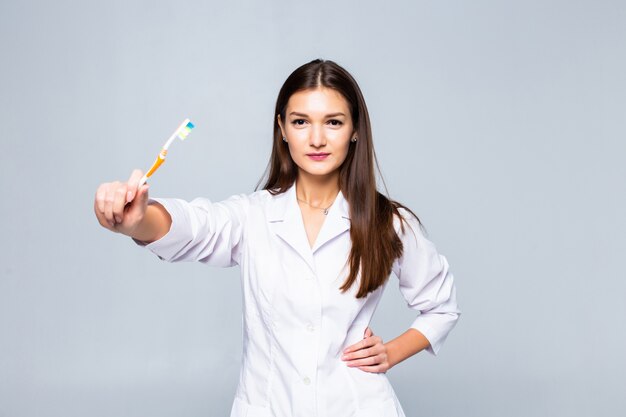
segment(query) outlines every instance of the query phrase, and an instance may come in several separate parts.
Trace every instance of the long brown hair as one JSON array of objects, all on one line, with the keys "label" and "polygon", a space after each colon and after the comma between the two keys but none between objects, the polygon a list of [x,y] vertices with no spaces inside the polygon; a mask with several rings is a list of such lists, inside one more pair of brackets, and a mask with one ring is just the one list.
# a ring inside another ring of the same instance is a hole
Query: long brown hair
[{"label": "long brown hair", "polygon": [[361,282],[356,297],[362,298],[382,285],[391,273],[394,260],[402,256],[403,245],[394,228],[393,221],[393,214],[399,216],[402,233],[404,233],[404,220],[398,209],[402,207],[415,217],[421,226],[420,220],[411,210],[399,203],[388,198],[377,190],[375,167],[380,172],[373,145],[370,121],[365,101],[357,82],[346,70],[333,61],[317,59],[299,67],[287,78],[278,94],[274,117],[274,136],[271,156],[265,174],[257,184],[256,189],[267,174],[267,180],[262,188],[274,195],[284,192],[292,186],[298,174],[297,166],[290,155],[287,143],[283,141],[277,118],[278,114],[285,121],[285,111],[289,98],[298,91],[320,87],[331,88],[338,92],[347,100],[358,140],[350,143],[347,156],[340,168],[339,185],[342,192],[349,204],[351,221],[350,234],[352,244],[349,259],[350,274],[340,288],[345,293],[356,281],[359,270],[361,271]]}]

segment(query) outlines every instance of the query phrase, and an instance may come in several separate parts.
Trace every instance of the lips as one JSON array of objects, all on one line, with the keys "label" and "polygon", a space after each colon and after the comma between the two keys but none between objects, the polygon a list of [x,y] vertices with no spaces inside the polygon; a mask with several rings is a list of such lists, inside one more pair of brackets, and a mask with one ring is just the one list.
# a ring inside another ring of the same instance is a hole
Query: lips
[{"label": "lips", "polygon": [[331,154],[327,153],[311,153],[306,155],[308,156],[308,157],[314,160],[318,161],[323,160],[329,155]]}]

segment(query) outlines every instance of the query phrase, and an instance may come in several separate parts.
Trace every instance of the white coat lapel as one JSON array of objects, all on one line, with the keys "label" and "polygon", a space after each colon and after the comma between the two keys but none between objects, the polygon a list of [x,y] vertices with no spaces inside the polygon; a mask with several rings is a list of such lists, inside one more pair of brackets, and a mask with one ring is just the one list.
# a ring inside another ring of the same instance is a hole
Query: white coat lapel
[{"label": "white coat lapel", "polygon": [[332,205],[315,241],[313,249],[309,245],[302,218],[302,214],[296,198],[296,189],[295,182],[288,190],[281,194],[272,197],[268,211],[268,220],[271,230],[293,248],[307,264],[314,273],[315,271],[315,263],[312,255],[322,246],[350,228],[350,222],[348,204],[340,191]]},{"label": "white coat lapel", "polygon": [[313,258],[313,254],[309,245],[295,191],[295,182],[288,190],[281,194],[273,196],[269,207],[268,220],[271,230],[281,238],[298,253],[314,273],[315,271],[315,264]]},{"label": "white coat lapel", "polygon": [[314,253],[325,244],[346,231],[350,229],[350,222],[348,204],[340,190],[338,195],[330,208],[314,244],[312,251]]}]

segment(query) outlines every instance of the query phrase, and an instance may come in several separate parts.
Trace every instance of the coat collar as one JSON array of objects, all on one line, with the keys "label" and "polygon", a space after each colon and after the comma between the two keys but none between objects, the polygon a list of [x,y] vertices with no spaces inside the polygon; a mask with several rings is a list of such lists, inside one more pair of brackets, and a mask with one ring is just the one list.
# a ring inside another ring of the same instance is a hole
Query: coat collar
[{"label": "coat collar", "polygon": [[315,266],[313,255],[318,249],[350,228],[349,205],[340,190],[328,212],[319,232],[313,247],[309,245],[300,208],[297,199],[295,180],[291,187],[283,193],[274,196],[270,195],[270,200],[267,217],[271,230],[282,239],[300,255],[315,273]]}]

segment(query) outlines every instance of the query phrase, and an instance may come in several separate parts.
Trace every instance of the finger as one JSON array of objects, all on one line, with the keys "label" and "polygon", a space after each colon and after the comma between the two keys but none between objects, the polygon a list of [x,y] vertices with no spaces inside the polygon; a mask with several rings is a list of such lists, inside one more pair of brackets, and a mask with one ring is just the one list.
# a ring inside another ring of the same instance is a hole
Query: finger
[{"label": "finger", "polygon": [[134,221],[136,220],[140,220],[144,212],[147,205],[147,201],[149,197],[149,184],[144,184],[139,188],[137,196],[133,200],[128,210],[127,216]]},{"label": "finger", "polygon": [[114,193],[115,186],[112,182],[106,189],[105,193],[106,191],[104,202],[104,208],[103,212],[106,219],[108,223],[112,226],[116,223],[113,214],[113,205],[115,196]]},{"label": "finger", "polygon": [[113,226],[113,223],[109,221],[106,217],[106,206],[107,188],[108,184],[102,184],[98,189],[96,195],[95,207],[94,207],[98,220],[103,227],[110,228]]},{"label": "finger", "polygon": [[342,352],[347,353],[348,353],[356,351],[373,345],[376,344],[376,336],[372,337],[365,338],[358,342],[348,347]]},{"label": "finger", "polygon": [[341,359],[345,361],[349,361],[351,360],[364,358],[375,355],[379,352],[371,347],[366,347],[368,348],[363,348],[353,352],[348,353],[343,355]]},{"label": "finger", "polygon": [[359,369],[366,372],[375,373],[386,373],[387,367],[386,365],[382,364],[376,364],[378,365],[364,366],[359,366],[358,369]]},{"label": "finger", "polygon": [[141,198],[141,202],[144,203],[149,199],[149,188],[150,188],[149,184],[145,183],[139,188],[139,195]]},{"label": "finger", "polygon": [[344,353],[341,359],[344,360],[348,360],[370,356],[373,356],[380,353],[386,354],[386,346],[382,343],[382,339],[378,336],[374,336],[363,340],[366,344],[361,348],[355,351]]},{"label": "finger", "polygon": [[366,366],[370,366],[377,365],[383,362],[383,356],[381,355],[373,355],[375,356],[370,356],[353,360],[351,361],[346,362],[347,366],[353,367]]},{"label": "finger", "polygon": [[360,349],[364,346],[364,341],[362,340],[344,349],[343,353],[345,354],[356,351]]},{"label": "finger", "polygon": [[373,332],[370,327],[367,327],[365,331],[364,337],[365,335],[365,337],[369,337],[373,336]]},{"label": "finger", "polygon": [[120,183],[114,192],[114,199],[112,211],[116,222],[119,223],[123,222],[124,213],[123,213],[126,202],[127,190],[127,185]]},{"label": "finger", "polygon": [[102,213],[98,207],[98,203],[96,200],[94,203],[94,211],[98,221],[100,225],[110,230],[112,226],[106,219],[103,212]]},{"label": "finger", "polygon": [[128,181],[128,186],[126,202],[131,202],[137,194],[137,186],[140,180],[143,176],[143,172],[138,169],[134,169]]},{"label": "finger", "polygon": [[104,211],[105,204],[106,190],[106,184],[101,184],[98,188],[95,199],[96,203],[97,211],[103,215]]}]

